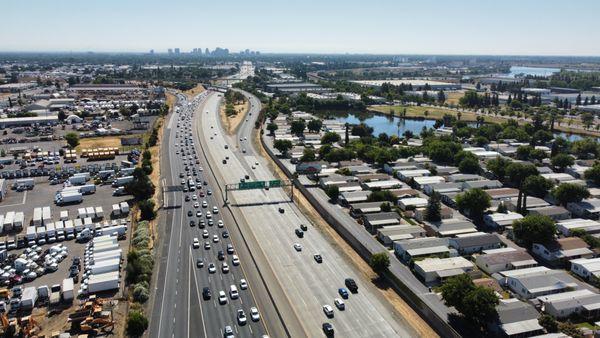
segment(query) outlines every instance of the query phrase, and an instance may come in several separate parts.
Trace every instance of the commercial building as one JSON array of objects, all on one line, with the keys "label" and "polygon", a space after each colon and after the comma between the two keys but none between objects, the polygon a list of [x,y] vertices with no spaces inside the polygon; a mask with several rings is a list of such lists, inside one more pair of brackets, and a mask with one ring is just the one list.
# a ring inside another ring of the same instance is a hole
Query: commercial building
[{"label": "commercial building", "polygon": [[0,128],[15,127],[23,126],[46,125],[56,125],[58,122],[58,116],[35,116],[33,117],[24,117],[8,118],[4,118],[0,119]]},{"label": "commercial building", "polygon": [[324,93],[333,91],[331,88],[325,88],[319,85],[311,83],[299,82],[291,82],[289,83],[277,83],[267,84],[267,90],[270,92],[296,93],[300,93],[304,92],[309,93]]},{"label": "commercial building", "polygon": [[417,91],[426,90],[458,90],[462,88],[461,83],[454,83],[423,79],[400,79],[396,80],[369,80],[351,81],[365,86],[375,87],[379,87],[386,83],[396,86],[410,86],[413,90]]}]

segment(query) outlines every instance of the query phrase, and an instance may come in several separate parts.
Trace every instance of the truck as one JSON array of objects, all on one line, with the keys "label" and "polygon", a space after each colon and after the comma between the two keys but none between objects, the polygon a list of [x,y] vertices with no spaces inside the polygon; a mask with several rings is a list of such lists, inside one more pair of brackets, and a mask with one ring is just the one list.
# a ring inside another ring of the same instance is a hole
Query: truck
[{"label": "truck", "polygon": [[86,181],[90,180],[90,176],[91,177],[89,172],[82,172],[80,173],[76,173],[71,176],[74,177],[83,177],[87,180]]},{"label": "truck", "polygon": [[87,217],[83,219],[83,224],[84,228],[86,228],[91,230],[93,224],[92,219],[91,217]]},{"label": "truck", "polygon": [[115,250],[107,251],[99,253],[96,253],[88,257],[88,259],[86,263],[88,265],[95,264],[95,263],[100,261],[112,259],[117,259],[118,257],[119,261],[122,257],[122,249],[117,249]]},{"label": "truck", "polygon": [[65,239],[64,225],[64,221],[61,220],[61,221],[54,222],[54,224],[56,231],[56,237],[57,241],[64,241]]},{"label": "truck", "polygon": [[44,302],[48,300],[49,298],[50,290],[47,285],[44,285],[37,287],[37,291],[38,299],[42,302]]},{"label": "truck", "polygon": [[[99,245],[107,243],[116,244],[118,241],[117,237],[113,236],[109,234],[105,234],[107,235],[100,235],[96,237],[92,240],[92,245]],[[97,231],[101,231],[101,228],[100,230]]]},{"label": "truck", "polygon": [[96,192],[96,185],[94,184],[86,184],[81,186],[80,185],[79,190],[80,192],[85,195],[92,194]]},{"label": "truck", "polygon": [[37,234],[37,230],[35,226],[28,226],[26,230],[26,238],[28,242],[29,246],[35,245],[36,243]]},{"label": "truck", "polygon": [[84,228],[83,221],[83,219],[79,218],[77,218],[73,220],[74,226],[74,230],[75,228],[76,233],[80,233]]},{"label": "truck", "polygon": [[15,212],[14,211],[10,211],[6,213],[3,224],[3,231],[10,231],[13,229],[13,225],[15,214]]},{"label": "truck", "polygon": [[112,207],[112,212],[113,216],[120,216],[121,212],[120,205],[118,204],[113,204]]},{"label": "truck", "polygon": [[50,292],[51,291],[49,299],[49,303],[51,306],[55,306],[59,304],[61,299],[61,286],[60,284],[56,284],[51,286]]},{"label": "truck", "polygon": [[133,163],[129,161],[123,160],[121,162],[121,167],[124,168],[129,168],[133,167]]},{"label": "truck", "polygon": [[91,253],[95,254],[114,250],[119,248],[119,244],[107,243],[105,244],[99,245],[95,245],[92,249],[91,247],[90,253]]},{"label": "truck", "polygon": [[119,287],[119,279],[120,279],[119,275],[112,272],[103,274],[95,275],[90,276],[85,286],[85,290],[88,294],[93,293],[111,290],[118,289]]},{"label": "truck", "polygon": [[69,193],[65,195],[61,194],[56,200],[56,204],[60,206],[68,204],[81,203],[83,200],[83,195],[80,193],[75,192],[73,193]]},{"label": "truck", "polygon": [[127,226],[125,225],[116,225],[118,226],[113,226],[96,230],[96,235],[102,235],[106,234],[111,235],[115,234],[119,237],[120,237],[124,236],[127,232]]},{"label": "truck", "polygon": [[56,240],[56,234],[55,227],[53,222],[51,222],[46,225],[46,231],[47,243],[54,243]]},{"label": "truck", "polygon": [[16,212],[14,217],[13,224],[13,229],[20,230],[23,228],[24,220],[24,213],[22,212]]},{"label": "truck", "polygon": [[68,210],[61,210],[60,213],[60,218],[58,218],[62,221],[64,221],[68,220],[69,216],[69,214]]},{"label": "truck", "polygon": [[77,235],[76,239],[77,241],[82,242],[86,241],[92,238],[93,237],[92,233],[90,229],[85,228]]},{"label": "truck", "polygon": [[17,179],[14,186],[17,191],[29,190],[33,189],[34,185],[35,185],[34,180],[33,178],[26,178],[22,179]]},{"label": "truck", "polygon": [[42,220],[44,224],[45,224],[52,221],[52,219],[51,210],[49,206],[46,206],[42,208]]},{"label": "truck", "polygon": [[62,298],[65,302],[69,302],[73,301],[74,297],[74,283],[72,278],[67,278],[63,280],[62,285],[62,291],[61,289],[62,294]]},{"label": "truck", "polygon": [[42,224],[42,208],[38,207],[34,208],[34,209],[32,222],[34,226],[41,226]]},{"label": "truck", "polygon": [[120,206],[121,214],[127,215],[129,212],[129,206],[127,202],[124,201],[120,203]]},{"label": "truck", "polygon": [[113,187],[119,187],[124,186],[130,182],[133,181],[133,176],[126,176],[122,177],[119,177],[114,180],[112,184]]},{"label": "truck", "polygon": [[98,172],[97,177],[102,180],[105,180],[109,178],[115,174],[115,171],[113,170],[103,170]]},{"label": "truck", "polygon": [[64,223],[66,239],[71,240],[75,238],[75,229],[72,220],[66,220]]},{"label": "truck", "polygon": [[34,287],[26,287],[23,291],[22,297],[21,298],[20,305],[21,309],[30,310],[34,307],[37,301],[38,297],[37,289]]},{"label": "truck", "polygon": [[84,176],[70,176],[68,180],[70,184],[75,185],[84,185],[87,181],[86,177]]},{"label": "truck", "polygon": [[110,260],[106,260],[95,262],[93,265],[89,265],[86,269],[89,275],[97,275],[109,272],[119,271],[121,262],[120,259],[114,259]]},{"label": "truck", "polygon": [[125,187],[117,187],[113,192],[113,196],[119,196],[126,195],[127,193],[125,189]]},{"label": "truck", "polygon": [[82,219],[86,217],[87,217],[87,215],[86,208],[78,208],[78,218]]},{"label": "truck", "polygon": [[128,176],[132,175],[135,169],[136,168],[130,167],[132,168],[121,168],[119,172],[119,176],[123,177],[124,176]]},{"label": "truck", "polygon": [[44,226],[39,226],[41,227],[37,227],[36,231],[37,239],[37,243],[40,245],[42,245],[46,243],[46,227]]},{"label": "truck", "polygon": [[95,207],[95,214],[97,219],[101,219],[104,218],[104,214],[102,206],[97,206],[99,207]]},{"label": "truck", "polygon": [[92,219],[96,218],[95,217],[95,211],[94,207],[87,207],[86,210],[87,217],[91,218]]}]

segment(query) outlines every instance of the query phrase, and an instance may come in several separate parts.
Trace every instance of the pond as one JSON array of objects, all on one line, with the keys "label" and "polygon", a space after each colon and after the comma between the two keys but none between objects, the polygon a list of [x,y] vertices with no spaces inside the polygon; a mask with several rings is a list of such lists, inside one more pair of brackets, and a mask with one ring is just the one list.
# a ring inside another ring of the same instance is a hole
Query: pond
[{"label": "pond", "polygon": [[560,72],[559,68],[532,67],[520,66],[511,66],[509,74],[505,74],[509,77],[513,77],[534,76],[548,77],[556,73]]}]

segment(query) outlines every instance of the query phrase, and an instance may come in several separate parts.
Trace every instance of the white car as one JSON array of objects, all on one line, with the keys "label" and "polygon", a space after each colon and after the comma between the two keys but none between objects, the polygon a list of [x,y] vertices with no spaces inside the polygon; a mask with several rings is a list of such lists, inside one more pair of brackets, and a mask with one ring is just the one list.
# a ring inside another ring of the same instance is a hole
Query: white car
[{"label": "white car", "polygon": [[217,224],[219,228],[223,228],[224,224],[222,220],[218,220]]},{"label": "white car", "polygon": [[345,304],[343,300],[339,298],[336,298],[334,301],[335,306],[340,310],[345,310]]},{"label": "white car", "polygon": [[202,203],[202,207],[205,208],[209,205],[208,204],[205,199]]},{"label": "white car", "polygon": [[198,238],[195,237],[193,240],[193,248],[196,249],[200,247],[199,241]]},{"label": "white car", "polygon": [[215,205],[213,208],[213,212],[214,214],[218,214],[219,211],[217,207]]},{"label": "white car", "polygon": [[211,247],[210,242],[206,241],[204,245],[204,249],[209,250]]},{"label": "white car", "polygon": [[237,255],[233,255],[232,258],[232,263],[234,266],[238,266],[240,263],[239,259]]},{"label": "white car", "polygon": [[199,208],[199,206],[200,206],[198,202],[194,203],[193,207],[195,208]]},{"label": "white car", "polygon": [[228,273],[229,271],[229,267],[227,263],[223,263],[222,266],[222,272],[224,273]]},{"label": "white car", "polygon": [[219,242],[219,238],[218,235],[213,235],[213,242],[215,243]]},{"label": "white car", "polygon": [[260,315],[257,308],[255,307],[251,307],[250,309],[250,313],[252,321],[256,322],[260,320]]},{"label": "white car", "polygon": [[207,210],[206,215],[205,217],[208,219],[211,219],[212,217],[212,215],[210,211],[208,211]]},{"label": "white car", "polygon": [[294,245],[293,246],[295,250],[299,252],[300,251],[302,251],[302,245],[298,243],[294,243]]},{"label": "white car", "polygon": [[236,286],[235,285],[231,285],[230,288],[230,296],[232,300],[235,299],[239,298],[239,293]]},{"label": "white car", "polygon": [[248,287],[247,281],[244,279],[240,279],[240,289],[242,290],[246,290]]},{"label": "white car", "polygon": [[219,291],[219,297],[218,295],[219,302],[221,305],[226,304],[228,300],[225,292],[223,291]]},{"label": "white car", "polygon": [[192,196],[192,200],[197,200],[198,198],[196,194],[193,194]]},{"label": "white car", "polygon": [[209,237],[209,233],[208,230],[204,229],[203,232],[202,236],[203,238],[207,238]]},{"label": "white car", "polygon": [[332,318],[334,316],[333,309],[330,305],[323,305],[323,311],[328,318]]},{"label": "white car", "polygon": [[209,273],[211,273],[211,274],[216,272],[216,265],[215,267],[214,263],[210,263],[208,269]]},{"label": "white car", "polygon": [[245,325],[247,321],[246,315],[242,309],[239,309],[237,313],[237,319],[239,324],[241,325]]}]

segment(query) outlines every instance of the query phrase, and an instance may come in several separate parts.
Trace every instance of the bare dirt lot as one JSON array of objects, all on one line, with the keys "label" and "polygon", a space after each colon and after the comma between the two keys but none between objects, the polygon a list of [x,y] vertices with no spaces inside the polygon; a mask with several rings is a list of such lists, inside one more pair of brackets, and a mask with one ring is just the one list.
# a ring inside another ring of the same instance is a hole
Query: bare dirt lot
[{"label": "bare dirt lot", "polygon": [[225,112],[225,105],[223,104],[220,108],[220,115],[222,124],[226,129],[229,134],[234,134],[237,128],[241,122],[245,117],[249,109],[249,102],[245,99],[243,104],[234,105],[234,109],[238,112],[236,115],[231,116],[227,116]]}]

